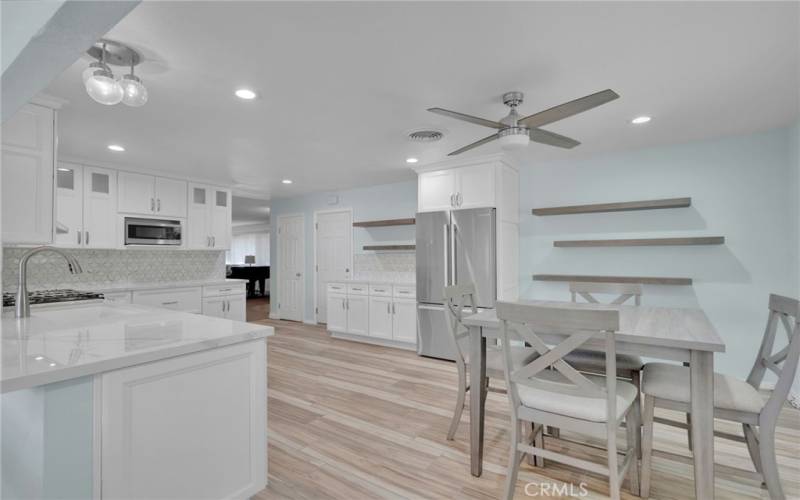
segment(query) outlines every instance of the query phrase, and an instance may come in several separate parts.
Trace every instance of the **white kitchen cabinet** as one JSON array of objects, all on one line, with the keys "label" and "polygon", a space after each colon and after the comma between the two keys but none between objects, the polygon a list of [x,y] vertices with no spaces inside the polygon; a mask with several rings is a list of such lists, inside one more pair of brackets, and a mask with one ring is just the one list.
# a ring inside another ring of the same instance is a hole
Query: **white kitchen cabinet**
[{"label": "white kitchen cabinet", "polygon": [[383,296],[370,296],[369,303],[369,329],[368,334],[373,337],[392,338],[393,321],[392,308],[392,298]]},{"label": "white kitchen cabinet", "polygon": [[[100,376],[100,416],[96,420],[101,427],[99,440],[101,462],[97,468],[102,474],[100,497],[105,498],[249,498],[265,487],[267,479],[266,341],[258,340],[108,372]],[[142,324],[146,329],[147,319],[143,318]]]},{"label": "white kitchen cabinet", "polygon": [[475,165],[456,169],[456,181],[457,189],[455,197],[456,204],[456,208],[460,209],[490,207],[495,206],[495,169],[493,165]]},{"label": "white kitchen cabinet", "polygon": [[202,311],[203,315],[208,316],[222,318],[226,318],[226,310],[227,300],[223,297],[209,297],[203,298],[202,307]]},{"label": "white kitchen cabinet", "polygon": [[55,131],[56,110],[35,104],[26,104],[2,126],[2,143],[0,163],[0,172],[2,188],[2,244],[50,244],[53,240],[53,220],[55,149],[56,142]]},{"label": "white kitchen cabinet", "polygon": [[327,327],[329,331],[340,332],[347,332],[347,311],[346,307],[347,297],[346,293],[331,293],[329,290],[327,297]]},{"label": "white kitchen cabinet", "polygon": [[246,321],[246,291],[244,283],[233,282],[228,284],[220,285],[211,285],[203,286],[202,291],[203,298],[202,303],[202,315],[218,317],[238,321]]},{"label": "white kitchen cabinet", "polygon": [[228,301],[226,316],[227,319],[238,321],[246,322],[246,293],[231,296],[227,299]]},{"label": "white kitchen cabinet", "polygon": [[187,182],[185,181],[129,172],[119,171],[118,176],[119,197],[118,212],[125,213],[162,216],[167,217],[186,217],[187,209]]},{"label": "white kitchen cabinet", "polygon": [[402,342],[417,343],[417,306],[415,300],[403,299],[394,299],[393,306],[392,325],[393,339]]},{"label": "white kitchen cabinet", "polygon": [[454,194],[457,190],[456,174],[453,169],[425,172],[419,174],[418,189],[418,205],[419,211],[429,211],[448,210],[453,208],[454,198]]},{"label": "white kitchen cabinet", "polygon": [[187,241],[189,249],[229,249],[231,237],[231,192],[227,189],[199,184],[189,183],[188,215],[188,230]]},{"label": "white kitchen cabinet", "polygon": [[347,332],[351,334],[360,335],[368,335],[369,329],[369,297],[365,295],[355,295],[349,294],[347,298]]},{"label": "white kitchen cabinet", "polygon": [[55,240],[56,246],[87,248],[115,248],[117,244],[116,189],[116,171],[64,162],[59,162],[56,173],[56,206],[55,215],[56,221]]},{"label": "white kitchen cabinet", "polygon": [[142,305],[165,308],[175,310],[201,314],[203,310],[202,306],[201,291],[201,287],[187,287],[185,288],[157,289],[151,290],[137,290],[133,291],[133,303]]}]

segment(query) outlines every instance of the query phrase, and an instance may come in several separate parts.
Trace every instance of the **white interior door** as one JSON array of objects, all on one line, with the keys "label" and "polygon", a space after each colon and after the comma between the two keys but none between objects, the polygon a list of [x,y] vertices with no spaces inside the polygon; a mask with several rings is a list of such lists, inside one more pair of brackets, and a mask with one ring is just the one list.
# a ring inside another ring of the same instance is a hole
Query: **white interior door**
[{"label": "white interior door", "polygon": [[303,321],[304,285],[303,278],[304,268],[304,216],[300,215],[278,216],[278,227],[279,287],[278,314],[280,319],[285,319],[299,321]]},{"label": "white interior door", "polygon": [[316,292],[317,322],[327,323],[327,284],[332,281],[342,281],[350,278],[353,254],[352,245],[352,212],[348,210],[331,212],[320,212],[316,214]]}]

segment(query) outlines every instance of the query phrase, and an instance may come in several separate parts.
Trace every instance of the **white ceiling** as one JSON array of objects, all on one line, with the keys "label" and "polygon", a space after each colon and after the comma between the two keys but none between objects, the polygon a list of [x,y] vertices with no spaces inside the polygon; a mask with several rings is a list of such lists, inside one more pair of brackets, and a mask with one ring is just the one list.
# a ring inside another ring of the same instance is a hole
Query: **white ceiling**
[{"label": "white ceiling", "polygon": [[232,221],[234,225],[253,224],[259,223],[268,224],[270,220],[270,209],[268,200],[256,199],[247,197],[233,196],[231,205],[232,211]]},{"label": "white ceiling", "polygon": [[[414,178],[404,160],[412,154],[425,162],[441,159],[447,152],[492,133],[489,129],[427,113],[425,108],[439,106],[497,120],[506,113],[499,96],[508,89],[525,91],[524,115],[609,87],[620,93],[622,99],[544,128],[582,140],[582,146],[570,151],[532,143],[524,152],[524,164],[757,131],[787,124],[798,118],[798,2],[758,2],[402,3],[143,2],[106,36],[140,48],[148,60],[138,70],[151,94],[144,108],[106,107],[89,100],[79,78],[88,61],[78,61],[54,82],[46,92],[71,101],[60,115],[60,151],[64,156],[236,185],[276,197]],[[436,145],[411,144],[404,134],[421,126],[443,129],[447,137]],[[231,93],[242,85],[260,93],[256,102],[240,101]],[[654,116],[649,125],[633,127],[628,120],[643,113]],[[121,154],[105,150],[107,143],[122,143],[128,150]],[[470,152],[476,154],[496,152],[494,144]],[[292,186],[280,184],[282,178],[294,179]]]}]

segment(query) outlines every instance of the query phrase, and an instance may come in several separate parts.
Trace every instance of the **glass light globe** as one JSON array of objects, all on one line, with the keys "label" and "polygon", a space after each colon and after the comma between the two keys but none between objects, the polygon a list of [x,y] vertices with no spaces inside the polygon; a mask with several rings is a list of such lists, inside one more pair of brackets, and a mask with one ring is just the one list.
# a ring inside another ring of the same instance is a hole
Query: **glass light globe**
[{"label": "glass light globe", "polygon": [[148,91],[139,78],[131,74],[127,74],[122,77],[121,82],[123,93],[122,102],[128,106],[139,107],[145,104],[148,99]]},{"label": "glass light globe", "polygon": [[98,70],[86,81],[86,92],[97,102],[106,105],[114,105],[120,103],[123,97],[123,90],[121,84],[114,79],[113,75],[110,71]]},{"label": "glass light globe", "polygon": [[88,79],[93,76],[96,71],[100,70],[111,71],[105,64],[96,61],[91,63],[82,73],[82,80],[85,86]]}]

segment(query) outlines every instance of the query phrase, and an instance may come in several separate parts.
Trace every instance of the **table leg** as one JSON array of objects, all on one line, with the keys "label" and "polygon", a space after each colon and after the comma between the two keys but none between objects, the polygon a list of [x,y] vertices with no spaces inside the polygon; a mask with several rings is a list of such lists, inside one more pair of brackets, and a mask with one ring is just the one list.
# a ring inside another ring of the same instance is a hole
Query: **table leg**
[{"label": "table leg", "polygon": [[691,432],[693,444],[695,490],[697,500],[714,499],[714,408],[713,404],[714,396],[713,353],[706,351],[692,351],[690,362],[691,408]]},{"label": "table leg", "polygon": [[486,374],[486,340],[483,336],[480,327],[470,327],[470,380],[469,384],[470,390],[470,436],[471,458],[471,475],[478,477],[482,472],[482,465],[484,434],[484,420],[485,410],[484,405],[486,388],[484,382]]}]

